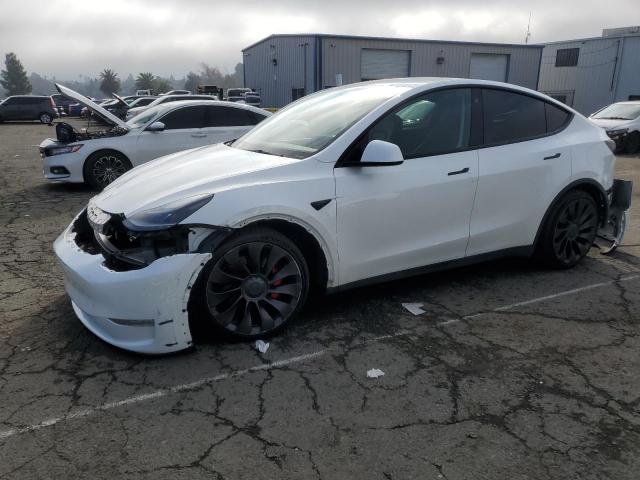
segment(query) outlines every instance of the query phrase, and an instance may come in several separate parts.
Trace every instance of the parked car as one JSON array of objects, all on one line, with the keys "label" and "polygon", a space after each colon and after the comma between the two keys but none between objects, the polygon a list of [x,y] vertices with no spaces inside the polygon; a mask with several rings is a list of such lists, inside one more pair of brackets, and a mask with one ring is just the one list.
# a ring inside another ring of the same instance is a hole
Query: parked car
[{"label": "parked car", "polygon": [[171,95],[161,96],[157,97],[154,101],[145,106],[140,106],[134,107],[129,109],[127,113],[126,118],[128,120],[143,112],[147,109],[163,104],[183,100],[218,100],[218,98],[213,96],[205,95],[191,95]]},{"label": "parked car", "polygon": [[51,180],[70,182],[86,182],[95,188],[103,188],[127,170],[160,156],[179,151],[226,141],[237,138],[271,114],[253,107],[238,105],[226,102],[188,101],[171,102],[154,107],[126,123],[105,109],[79,94],[61,85],[56,85],[59,90],[83,103],[111,126],[105,130],[77,132],[69,124],[57,129],[57,139],[45,139],[40,145],[40,152],[43,159],[45,177]]},{"label": "parked car", "polygon": [[136,91],[136,95],[139,96],[151,96],[152,94],[152,90],[150,89],[140,89]]},{"label": "parked car", "polygon": [[129,109],[139,107],[143,107],[148,105],[157,99],[158,97],[153,96],[150,96],[146,97],[140,97],[130,102],[127,102],[128,104]]},{"label": "parked car", "polygon": [[177,89],[179,90],[172,90],[168,92],[162,93],[161,92],[160,96],[171,95],[190,95],[193,93],[188,90],[183,90]]},{"label": "parked car", "polygon": [[53,119],[58,117],[58,111],[53,99],[49,96],[19,95],[7,97],[0,104],[0,122],[20,120],[38,120],[42,123],[47,124],[51,123]]},{"label": "parked car", "polygon": [[352,84],[318,92],[295,102],[233,142],[175,153],[128,172],[95,197],[55,242],[54,249],[64,268],[66,288],[77,316],[94,334],[114,345],[137,352],[162,353],[189,348],[193,343],[190,326],[200,323],[237,339],[255,339],[278,332],[301,312],[311,291],[333,291],[508,255],[530,256],[534,254],[551,266],[568,269],[585,257],[601,225],[608,219],[608,198],[621,198],[613,176],[615,158],[608,135],[577,112],[536,91],[497,82],[464,79],[410,78]]},{"label": "parked car", "polygon": [[250,93],[253,91],[249,88],[229,88],[227,91],[226,100],[233,102],[243,101],[246,93]]},{"label": "parked car", "polygon": [[261,102],[261,98],[259,93],[255,92],[251,91],[253,92],[248,92],[244,94],[244,98],[243,102],[246,104],[251,105],[256,107],[260,107]]},{"label": "parked car", "polygon": [[605,129],[610,138],[614,140],[616,144],[617,150],[629,154],[637,153],[640,149],[640,101],[626,101],[612,104],[596,112],[589,117],[595,124]]}]

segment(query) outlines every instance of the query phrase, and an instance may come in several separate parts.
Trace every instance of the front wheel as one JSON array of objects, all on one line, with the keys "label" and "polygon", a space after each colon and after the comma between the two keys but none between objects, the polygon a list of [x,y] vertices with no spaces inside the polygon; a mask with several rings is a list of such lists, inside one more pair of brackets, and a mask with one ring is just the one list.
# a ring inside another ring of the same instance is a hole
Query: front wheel
[{"label": "front wheel", "polygon": [[233,236],[215,249],[214,255],[203,271],[200,295],[201,306],[214,328],[234,338],[248,340],[267,337],[284,328],[302,309],[306,301],[310,287],[308,266],[302,254],[295,244],[285,236],[269,228],[249,228]]},{"label": "front wheel", "polygon": [[43,124],[49,124],[52,122],[53,118],[51,114],[44,112],[45,113],[41,113],[39,117],[39,121]]},{"label": "front wheel", "polygon": [[598,208],[592,196],[585,192],[576,190],[569,193],[559,201],[549,216],[544,228],[539,247],[539,253],[543,261],[550,266],[556,268],[569,268],[574,266],[584,258],[593,244],[598,228]]},{"label": "front wheel", "polygon": [[128,159],[118,152],[110,152],[98,152],[91,155],[85,163],[84,170],[84,175],[85,181],[91,185],[95,189],[101,190],[111,183],[127,171],[132,168],[131,164]]}]

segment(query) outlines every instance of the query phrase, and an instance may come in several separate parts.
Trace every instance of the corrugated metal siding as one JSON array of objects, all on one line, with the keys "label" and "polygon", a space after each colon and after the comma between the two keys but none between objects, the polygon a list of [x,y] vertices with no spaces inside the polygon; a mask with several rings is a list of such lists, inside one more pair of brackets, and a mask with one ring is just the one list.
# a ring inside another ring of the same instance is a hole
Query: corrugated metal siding
[{"label": "corrugated metal siding", "polygon": [[[305,84],[305,47],[307,51],[307,61],[306,70],[307,92],[312,92],[315,88],[314,79],[315,37],[311,36],[297,36],[293,37],[276,37],[270,38],[244,51],[245,87],[255,88],[261,93],[262,107],[280,107],[292,101],[292,88],[304,88]],[[277,59],[277,65],[273,65],[273,59]]]},{"label": "corrugated metal siding", "polygon": [[[300,44],[307,43],[307,92],[336,86],[336,74],[342,74],[342,84],[362,81],[361,66],[361,52],[363,48],[377,49],[409,50],[411,54],[410,76],[435,76],[469,78],[471,53],[502,54],[509,55],[508,82],[536,89],[542,48],[538,48],[503,45],[464,44],[442,42],[436,43],[387,39],[347,38],[308,35],[304,36],[273,36],[244,50],[245,86],[258,89],[261,93],[263,106],[282,107],[291,101],[291,89],[304,87],[304,51]],[[316,47],[319,51],[320,61],[315,66]],[[437,64],[438,57],[444,57],[444,63]],[[273,67],[272,58],[277,58],[278,65]]]},{"label": "corrugated metal siding", "polygon": [[616,101],[628,100],[630,95],[640,95],[640,36],[636,37],[624,37],[623,42],[620,68],[615,97]]},{"label": "corrugated metal siding", "polygon": [[[335,75],[342,72],[344,84],[362,81],[360,69],[360,57],[362,49],[394,49],[411,51],[411,76],[433,76],[469,78],[471,53],[505,54],[510,56],[508,82],[535,89],[537,84],[539,63],[542,49],[512,46],[475,45],[402,41],[358,39],[345,39],[325,36],[322,40],[324,56],[322,67],[322,77],[323,87],[335,86]],[[442,64],[437,63],[437,57],[445,57]]]},{"label": "corrugated metal siding", "polygon": [[[575,91],[573,107],[585,115],[590,114],[603,107],[618,100],[626,100],[634,89],[640,95],[640,37],[612,38],[600,38],[550,44],[545,46],[542,59],[539,90],[546,93],[567,92]],[[577,67],[555,67],[556,51],[565,48],[581,48]]]}]

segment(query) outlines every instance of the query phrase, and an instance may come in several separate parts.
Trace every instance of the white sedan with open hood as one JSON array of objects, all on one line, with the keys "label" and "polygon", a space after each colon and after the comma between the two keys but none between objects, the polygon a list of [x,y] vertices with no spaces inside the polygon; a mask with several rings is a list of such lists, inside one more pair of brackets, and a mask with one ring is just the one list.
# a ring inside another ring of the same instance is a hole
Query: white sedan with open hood
[{"label": "white sedan with open hood", "polygon": [[619,219],[629,205],[630,184],[613,179],[612,143],[603,130],[561,103],[532,90],[497,82],[438,78],[410,78],[353,84],[312,94],[288,106],[235,141],[170,155],[123,175],[92,200],[55,242],[54,248],[64,270],[66,288],[77,316],[95,335],[120,348],[147,353],[171,352],[192,346],[192,326],[207,326],[236,339],[256,339],[276,333],[301,312],[311,291],[340,289],[508,255],[530,256],[536,253],[548,264],[562,269],[576,265],[586,254],[599,231],[619,236]]},{"label": "white sedan with open hood", "polygon": [[39,146],[43,162],[43,172],[45,177],[51,180],[78,183],[85,182],[98,189],[103,188],[128,170],[155,158],[179,151],[227,141],[238,138],[271,114],[261,109],[229,102],[209,101],[176,101],[154,107],[125,122],[109,111],[74,91],[56,84],[59,91],[67,97],[74,98],[92,110],[106,125],[91,125],[91,117],[87,129],[79,132],[67,123],[56,124],[56,139],[45,139]]}]

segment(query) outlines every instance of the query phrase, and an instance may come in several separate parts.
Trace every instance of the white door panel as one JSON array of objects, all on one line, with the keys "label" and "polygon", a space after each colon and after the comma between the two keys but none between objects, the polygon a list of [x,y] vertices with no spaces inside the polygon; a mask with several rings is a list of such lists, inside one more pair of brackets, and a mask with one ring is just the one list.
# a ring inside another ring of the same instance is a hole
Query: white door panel
[{"label": "white door panel", "polygon": [[138,138],[138,151],[133,160],[134,166],[171,153],[196,147],[201,144],[206,145],[207,136],[203,129],[176,129],[174,130],[166,130],[159,132],[155,132],[143,131]]},{"label": "white door panel", "polygon": [[[470,217],[475,194],[478,171],[478,151],[469,151],[423,158],[411,159],[398,166],[338,168],[334,170],[336,179],[338,246],[340,258],[340,281],[344,284],[362,279],[463,257],[468,241]],[[468,172],[448,175],[469,168]]]},{"label": "white door panel", "polygon": [[479,174],[478,187],[471,220],[469,245],[466,254],[470,256],[513,247],[526,246],[533,244],[539,225],[549,205],[571,176],[571,150],[563,140],[563,136],[559,134],[534,140],[487,148],[479,150]]}]

